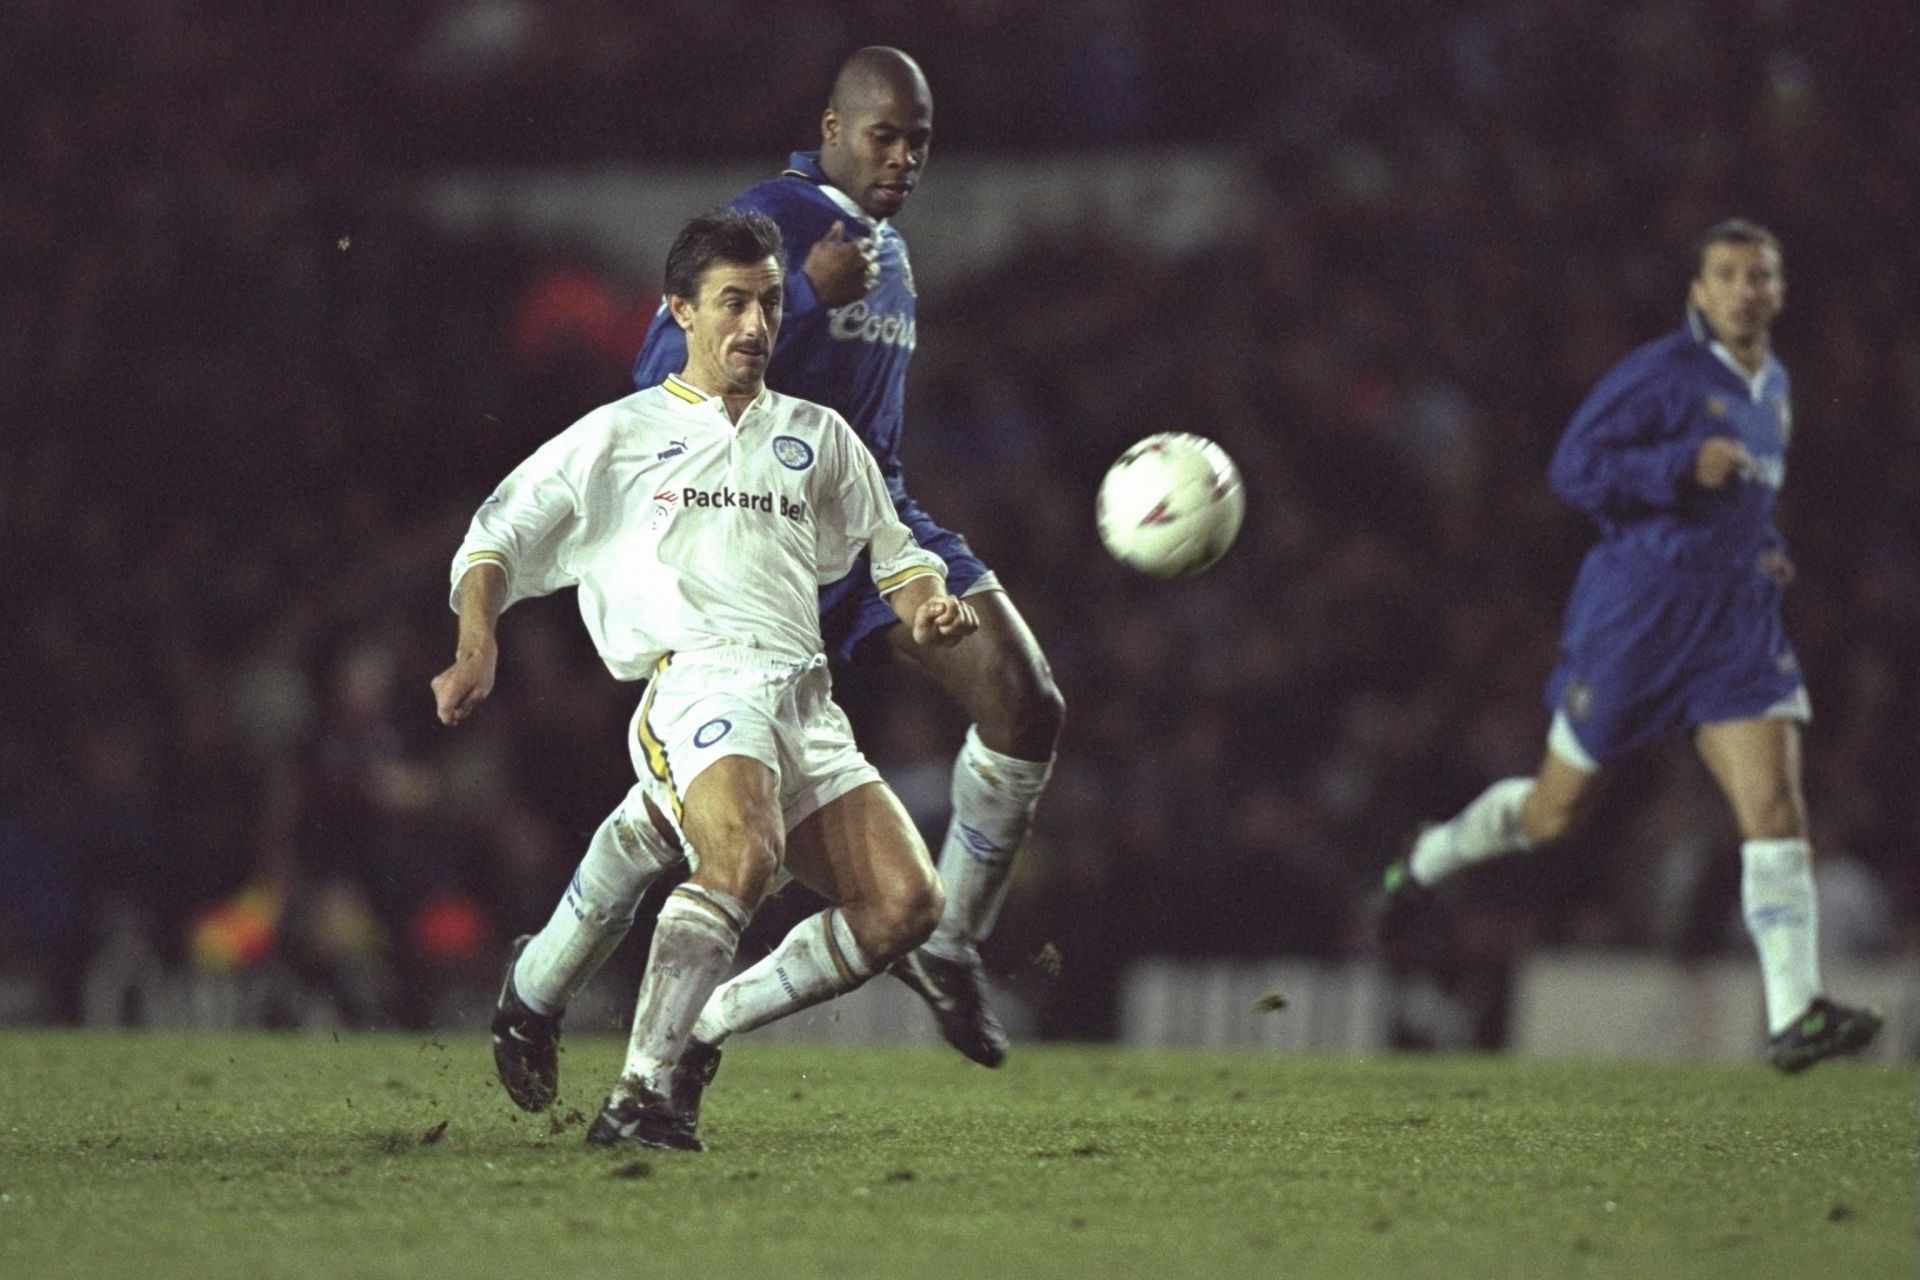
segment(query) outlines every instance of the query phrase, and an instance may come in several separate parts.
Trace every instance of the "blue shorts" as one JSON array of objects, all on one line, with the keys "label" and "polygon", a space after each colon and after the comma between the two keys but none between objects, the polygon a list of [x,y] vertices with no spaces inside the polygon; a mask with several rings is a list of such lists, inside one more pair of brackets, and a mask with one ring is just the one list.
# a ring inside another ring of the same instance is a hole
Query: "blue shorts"
[{"label": "blue shorts", "polygon": [[1769,715],[1803,691],[1800,669],[1781,622],[1781,587],[1757,568],[1749,573],[1679,569],[1644,552],[1601,545],[1588,554],[1567,607],[1559,662],[1544,691],[1547,708],[1563,714],[1577,741],[1594,763],[1604,766],[1671,729]]},{"label": "blue shorts", "polygon": [[[819,604],[825,648],[832,659],[863,665],[878,665],[888,660],[882,634],[900,619],[873,586],[868,558],[864,553],[850,574],[820,590]],[[956,596],[997,584],[990,569],[971,551],[963,536],[940,527],[909,497],[896,502],[897,512],[920,546],[940,556],[947,565],[947,591]]]}]

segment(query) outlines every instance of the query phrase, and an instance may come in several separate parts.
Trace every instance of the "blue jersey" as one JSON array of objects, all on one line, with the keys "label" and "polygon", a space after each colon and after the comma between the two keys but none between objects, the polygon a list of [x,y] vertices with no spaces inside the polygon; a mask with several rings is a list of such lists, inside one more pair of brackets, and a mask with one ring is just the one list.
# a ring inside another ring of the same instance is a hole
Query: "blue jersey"
[{"label": "blue jersey", "polygon": [[[1554,492],[1597,522],[1607,545],[1634,548],[1686,569],[1749,569],[1763,551],[1781,546],[1770,516],[1785,474],[1785,455],[1792,424],[1787,371],[1772,357],[1753,383],[1714,354],[1703,328],[1688,327],[1634,351],[1600,379],[1574,416],[1551,462],[1549,477]],[[1709,436],[1729,436],[1743,444],[1756,463],[1752,475],[1711,493],[1693,483],[1695,457]]]},{"label": "blue jersey", "polygon": [[[746,190],[729,207],[765,213],[780,229],[787,261],[784,317],[765,381],[778,392],[830,406],[846,418],[874,456],[897,504],[906,499],[898,453],[908,367],[915,345],[915,288],[905,240],[887,221],[872,222],[846,197],[828,184],[815,152],[795,152],[784,174]],[[834,309],[823,308],[801,266],[809,250],[838,221],[845,223],[848,238],[875,236],[879,246],[879,280],[864,298]],[[663,306],[652,322],[634,368],[636,388],[652,387],[685,367],[685,336]]]},{"label": "blue jersey", "polygon": [[[795,152],[781,177],[755,185],[733,201],[731,208],[763,212],[779,226],[787,259],[784,318],[765,379],[777,392],[827,405],[845,417],[877,460],[898,514],[920,544],[946,561],[948,590],[957,595],[998,584],[960,535],[937,525],[906,493],[899,454],[907,371],[916,343],[915,285],[904,238],[886,221],[869,220],[847,196],[829,184],[816,152]],[[862,663],[886,660],[877,638],[899,621],[859,567],[821,592],[822,629],[830,654]],[[873,236],[878,242],[878,281],[865,297],[837,308],[824,308],[802,268],[806,254],[839,221],[849,238]],[[637,388],[652,387],[685,367],[685,337],[663,304],[652,322],[633,371]]]},{"label": "blue jersey", "polygon": [[[1767,715],[1801,692],[1798,668],[1781,626],[1779,584],[1761,567],[1762,556],[1783,546],[1771,516],[1782,483],[1792,422],[1787,371],[1774,359],[1753,379],[1717,355],[1704,324],[1691,316],[1688,327],[1634,351],[1600,379],[1575,414],[1553,457],[1549,475],[1554,493],[1595,520],[1603,537],[1586,557],[1566,611],[1560,663],[1548,685],[1547,702],[1563,714],[1592,760],[1603,764],[1672,727]],[[1692,477],[1700,445],[1711,436],[1731,437],[1745,446],[1755,466],[1717,490],[1702,489]]]}]

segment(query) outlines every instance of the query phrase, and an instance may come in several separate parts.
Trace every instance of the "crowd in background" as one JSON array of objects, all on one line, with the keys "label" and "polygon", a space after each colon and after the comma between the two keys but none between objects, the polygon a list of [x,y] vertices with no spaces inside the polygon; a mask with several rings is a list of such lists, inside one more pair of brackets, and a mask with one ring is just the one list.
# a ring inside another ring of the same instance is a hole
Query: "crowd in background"
[{"label": "crowd in background", "polygon": [[[1584,388],[1627,349],[1678,325],[1693,234],[1733,213],[1766,221],[1787,245],[1788,307],[1775,336],[1795,380],[1796,423],[1781,519],[1800,572],[1787,612],[1817,712],[1806,741],[1815,835],[1836,897],[1829,932],[1866,954],[1915,945],[1920,792],[1911,787],[1920,656],[1920,266],[1920,93],[1910,75],[1915,33],[1825,22],[1811,0],[1210,6],[1206,23],[1172,3],[649,5],[646,20],[603,0],[334,6],[305,15],[208,0],[84,7],[18,3],[0,13],[0,81],[17,127],[0,135],[0,536],[8,587],[0,664],[0,970],[39,979],[21,1016],[79,1017],[88,959],[133,939],[156,963],[221,968],[271,961],[333,992],[348,1020],[415,1021],[438,973],[493,971],[504,938],[540,923],[594,826],[632,781],[622,736],[637,692],[605,675],[564,598],[520,607],[504,623],[502,684],[486,711],[455,732],[434,723],[426,684],[452,651],[446,566],[473,506],[506,470],[584,409],[619,395],[650,297],[620,305],[573,250],[506,227],[457,238],[414,213],[421,175],[470,166],[611,165],[772,158],[805,141],[833,66],[857,44],[885,40],[921,55],[937,95],[941,139],[920,201],[938,201],[941,149],[1043,156],[1082,148],[1206,148],[1240,157],[1263,181],[1242,225],[1192,253],[1151,257],[1088,228],[1029,244],[921,304],[905,459],[916,496],[996,566],[1051,656],[1070,709],[1060,765],[990,961],[1033,996],[1050,1033],[1108,1032],[1116,975],[1144,954],[1359,955],[1364,896],[1414,825],[1537,763],[1560,604],[1592,531],[1545,490],[1545,460]],[[1589,834],[1462,889],[1463,953],[1496,956],[1543,941],[1709,953],[1735,945],[1734,829],[1680,740],[1625,766]],[[1245,472],[1250,512],[1239,546],[1205,578],[1156,584],[1103,558],[1090,519],[1101,470],[1128,442],[1161,429],[1216,437]],[[840,672],[837,684],[868,749],[937,838],[958,713],[904,676]]]}]

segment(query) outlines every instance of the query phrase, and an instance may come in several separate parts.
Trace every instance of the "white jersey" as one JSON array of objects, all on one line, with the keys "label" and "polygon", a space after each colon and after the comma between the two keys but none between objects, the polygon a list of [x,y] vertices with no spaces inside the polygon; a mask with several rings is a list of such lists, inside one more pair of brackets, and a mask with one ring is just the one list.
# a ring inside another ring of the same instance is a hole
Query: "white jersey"
[{"label": "white jersey", "polygon": [[883,595],[927,573],[944,578],[944,562],[919,546],[897,516],[878,466],[845,420],[829,408],[766,390],[732,423],[721,400],[670,376],[666,382],[596,409],[536,450],[482,503],[452,564],[455,610],[460,579],[476,564],[495,563],[507,573],[507,604],[575,585],[585,625],[609,670],[620,680],[645,679],[664,654],[741,645],[800,660],[822,652],[817,590],[850,572],[863,548],[870,547],[873,579]]}]

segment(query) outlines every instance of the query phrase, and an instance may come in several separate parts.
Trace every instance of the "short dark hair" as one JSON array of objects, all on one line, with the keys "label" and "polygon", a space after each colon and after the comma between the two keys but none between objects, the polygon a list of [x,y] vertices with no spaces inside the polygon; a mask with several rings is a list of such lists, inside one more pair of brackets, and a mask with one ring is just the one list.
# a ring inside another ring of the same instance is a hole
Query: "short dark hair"
[{"label": "short dark hair", "polygon": [[726,208],[694,218],[677,235],[667,257],[663,291],[670,296],[696,298],[705,273],[717,261],[746,265],[758,263],[770,256],[784,264],[781,233],[777,225],[763,213]]},{"label": "short dark hair", "polygon": [[1784,255],[1780,241],[1769,229],[1755,222],[1740,218],[1731,218],[1722,221],[1707,229],[1695,244],[1695,273],[1697,277],[1704,271],[1708,249],[1717,244],[1739,244],[1770,247],[1783,265]]}]

